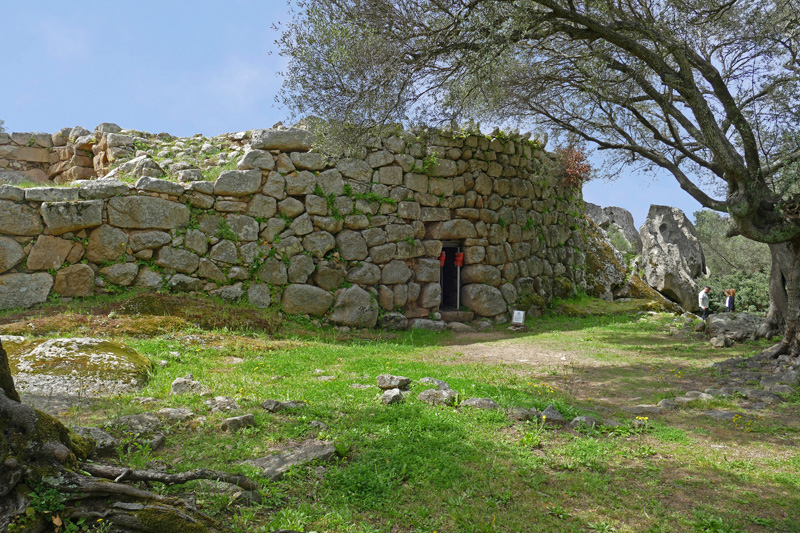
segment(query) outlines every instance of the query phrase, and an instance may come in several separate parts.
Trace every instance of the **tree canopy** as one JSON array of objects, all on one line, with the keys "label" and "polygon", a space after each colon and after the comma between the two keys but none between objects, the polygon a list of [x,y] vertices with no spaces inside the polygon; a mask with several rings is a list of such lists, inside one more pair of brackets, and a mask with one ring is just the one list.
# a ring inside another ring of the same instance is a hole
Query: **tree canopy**
[{"label": "tree canopy", "polygon": [[299,114],[319,115],[335,124],[354,124],[365,128],[390,122],[449,124],[469,119],[519,124],[567,134],[610,152],[612,162],[657,167],[670,172],[683,189],[704,207],[730,215],[729,233],[772,245],[774,264],[772,278],[785,280],[788,298],[787,342],[800,354],[800,337],[788,342],[800,328],[800,170],[800,10],[795,0],[403,0],[299,0],[296,14],[279,41],[289,61],[285,74],[284,101]]},{"label": "tree canopy", "polygon": [[[300,114],[316,114],[335,121],[366,125],[412,121],[448,123],[469,118],[544,126],[571,133],[604,149],[614,149],[620,162],[642,161],[668,170],[704,207],[733,214],[737,232],[761,242],[783,242],[800,234],[800,223],[788,215],[800,206],[792,163],[800,159],[800,93],[800,17],[795,0],[769,0],[757,3],[739,0],[636,0],[632,2],[581,0],[300,0],[298,14],[281,39],[283,52],[289,56],[284,97]],[[727,186],[726,197],[713,198],[702,186],[710,182]]]}]

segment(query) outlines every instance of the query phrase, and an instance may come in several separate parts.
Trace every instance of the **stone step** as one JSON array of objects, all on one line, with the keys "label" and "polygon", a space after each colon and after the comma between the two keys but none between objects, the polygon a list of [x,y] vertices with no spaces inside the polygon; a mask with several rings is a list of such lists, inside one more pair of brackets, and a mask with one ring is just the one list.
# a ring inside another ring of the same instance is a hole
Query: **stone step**
[{"label": "stone step", "polygon": [[449,311],[440,311],[441,316],[441,320],[448,322],[461,322],[463,323],[472,321],[474,318],[474,313],[470,311],[458,311],[453,310]]}]

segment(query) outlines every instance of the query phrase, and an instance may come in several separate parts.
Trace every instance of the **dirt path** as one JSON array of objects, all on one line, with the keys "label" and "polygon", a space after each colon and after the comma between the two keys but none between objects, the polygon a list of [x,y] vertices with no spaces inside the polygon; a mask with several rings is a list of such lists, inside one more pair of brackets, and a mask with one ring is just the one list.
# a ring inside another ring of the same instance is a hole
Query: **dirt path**
[{"label": "dirt path", "polygon": [[499,364],[516,364],[529,365],[540,371],[571,364],[579,364],[583,366],[599,366],[604,364],[587,358],[584,354],[566,349],[560,350],[554,350],[538,346],[534,341],[527,337],[512,336],[501,332],[462,334],[451,341],[448,346],[442,348],[440,354],[453,356],[460,363],[468,363],[479,362]]}]

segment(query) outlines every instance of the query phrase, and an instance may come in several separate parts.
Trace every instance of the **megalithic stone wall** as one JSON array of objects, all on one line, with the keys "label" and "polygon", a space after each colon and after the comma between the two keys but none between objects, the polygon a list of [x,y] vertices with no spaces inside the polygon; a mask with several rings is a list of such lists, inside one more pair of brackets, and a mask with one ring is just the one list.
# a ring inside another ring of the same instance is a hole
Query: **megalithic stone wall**
[{"label": "megalithic stone wall", "polygon": [[[443,241],[459,241],[465,251],[461,295],[461,304],[478,316],[500,319],[513,307],[524,309],[585,286],[581,232],[585,223],[580,191],[562,185],[563,170],[526,137],[502,137],[437,132],[420,137],[410,132],[374,141],[361,158],[333,158],[311,151],[313,136],[302,128],[259,130],[237,137],[245,147],[236,170],[222,172],[215,181],[176,182],[153,177],[148,169],[161,169],[148,154],[134,153],[133,139],[111,126],[97,129],[93,137],[69,140],[75,153],[87,148],[93,156],[95,173],[106,177],[74,181],[72,188],[0,186],[0,309],[38,305],[53,295],[68,299],[129,287],[214,294],[226,300],[246,299],[258,306],[329,318],[334,323],[355,326],[374,326],[380,311],[402,313],[406,318],[426,317],[440,309],[439,259]],[[55,176],[89,177],[65,165]],[[185,178],[197,179],[199,171],[182,169]],[[58,152],[58,146],[27,147]]]}]

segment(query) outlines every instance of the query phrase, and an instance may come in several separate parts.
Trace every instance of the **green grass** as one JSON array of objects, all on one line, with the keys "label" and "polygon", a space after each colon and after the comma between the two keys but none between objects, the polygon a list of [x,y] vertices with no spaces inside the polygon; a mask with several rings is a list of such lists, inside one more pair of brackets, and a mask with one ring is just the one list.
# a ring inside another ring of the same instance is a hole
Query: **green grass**
[{"label": "green grass", "polygon": [[[193,493],[199,506],[240,532],[269,532],[282,527],[308,532],[360,532],[705,531],[796,531],[800,526],[800,405],[796,398],[769,410],[746,411],[737,397],[686,406],[651,417],[639,428],[622,408],[716,385],[712,362],[756,352],[766,343],[746,344],[716,351],[671,315],[624,314],[573,316],[553,315],[530,321],[531,332],[514,337],[502,330],[472,338],[423,331],[346,334],[308,320],[285,322],[269,336],[259,328],[264,311],[212,300],[164,296],[149,309],[169,316],[127,315],[121,311],[131,300],[121,296],[48,307],[36,312],[13,311],[0,314],[0,334],[26,332],[34,336],[85,334],[108,336],[124,342],[153,361],[149,383],[135,395],[157,397],[157,407],[137,404],[130,394],[74,409],[61,416],[69,424],[103,423],[121,416],[169,407],[188,407],[206,421],[169,424],[164,449],[129,448],[112,461],[139,468],[160,464],[174,471],[208,468],[244,473],[259,482],[262,503],[248,505],[197,483],[168,487],[156,483],[152,489],[167,494]],[[504,412],[430,406],[415,399],[425,387],[416,382],[426,376],[446,380],[462,400],[471,397],[491,397],[504,408],[556,406],[568,419],[581,413],[621,421],[621,427],[574,431],[530,422],[512,422]],[[274,483],[243,462],[315,437],[335,443],[340,456],[331,463],[296,468]],[[171,381],[190,373],[217,395],[236,397],[244,413],[254,413],[257,425],[232,435],[218,429],[227,414],[209,412],[202,397],[169,395]],[[491,359],[469,362],[447,345],[489,341],[486,350],[508,344],[532,352],[569,353],[568,364],[546,365]],[[382,405],[374,379],[381,373],[401,374],[416,380],[404,404]],[[306,401],[304,408],[272,414],[259,407],[267,399]],[[742,421],[716,421],[700,414],[711,406],[745,412]],[[374,385],[369,389],[351,387],[355,384]]]}]

